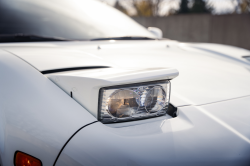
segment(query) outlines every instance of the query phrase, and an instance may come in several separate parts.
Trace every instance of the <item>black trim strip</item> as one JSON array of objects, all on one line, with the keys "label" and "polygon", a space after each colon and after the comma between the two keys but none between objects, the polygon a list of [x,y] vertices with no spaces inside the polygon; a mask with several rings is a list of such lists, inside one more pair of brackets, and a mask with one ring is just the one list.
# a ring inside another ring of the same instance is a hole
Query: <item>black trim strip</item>
[{"label": "black trim strip", "polygon": [[41,71],[42,74],[47,74],[60,72],[71,71],[76,70],[91,69],[106,68],[110,68],[110,66],[90,66],[88,67],[77,67],[67,68],[57,69],[49,70]]},{"label": "black trim strip", "polygon": [[88,126],[97,122],[99,121],[95,121],[93,122],[92,122],[84,126],[79,129],[69,138],[60,151],[53,165],[54,166],[55,166],[56,163],[59,157],[63,150],[71,139],[82,129]]}]

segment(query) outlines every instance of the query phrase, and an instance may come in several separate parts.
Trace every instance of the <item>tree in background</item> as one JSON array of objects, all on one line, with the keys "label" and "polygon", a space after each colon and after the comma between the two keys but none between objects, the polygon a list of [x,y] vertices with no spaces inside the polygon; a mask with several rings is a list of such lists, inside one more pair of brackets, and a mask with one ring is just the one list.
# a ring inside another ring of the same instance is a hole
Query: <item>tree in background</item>
[{"label": "tree in background", "polygon": [[176,11],[176,14],[180,14],[197,13],[211,13],[213,10],[212,6],[208,1],[200,0],[182,0],[180,1],[179,10]]},{"label": "tree in background", "polygon": [[136,16],[159,16],[159,11],[161,7],[162,2],[166,0],[133,0],[131,1],[131,5],[136,11]]},{"label": "tree in background", "polygon": [[193,4],[191,8],[190,7],[190,12],[193,13],[211,13],[213,9],[212,6],[207,2],[209,1],[199,0],[193,0]]},{"label": "tree in background", "polygon": [[241,4],[241,9],[242,13],[250,13],[250,0],[243,0]]},{"label": "tree in background", "polygon": [[179,7],[180,5],[180,7],[178,11],[176,11],[176,13],[181,14],[186,14],[190,12],[190,11],[188,6],[189,2],[188,0],[181,0]]},{"label": "tree in background", "polygon": [[[115,7],[119,10],[130,16],[154,16],[152,17],[159,16],[164,16],[176,14],[202,13],[223,14],[227,14],[236,13],[240,14],[245,13],[250,13],[250,0],[115,0],[116,2],[114,7]],[[228,6],[233,5],[233,8],[229,8],[221,9],[222,5]],[[104,2],[109,0],[99,0]],[[219,11],[217,6],[221,6],[219,7]]]},{"label": "tree in background", "polygon": [[124,6],[119,3],[121,2],[117,0],[114,5],[115,8],[128,15],[129,15],[128,11],[127,10]]},{"label": "tree in background", "polygon": [[[236,0],[236,5],[234,13],[250,13],[250,0]],[[232,0],[233,3],[235,0]]]},{"label": "tree in background", "polygon": [[136,16],[147,16],[145,17],[151,16],[155,16],[154,11],[155,13],[155,9],[157,4],[156,5],[153,1],[139,0],[141,1],[135,0],[131,1],[133,2],[132,5],[134,8],[135,10],[136,8]]},{"label": "tree in background", "polygon": [[[157,17],[155,16],[159,16],[168,15],[165,13],[161,13],[162,8],[166,5],[170,5],[168,4],[179,2],[175,0],[116,0],[115,7],[130,16],[145,16],[147,17],[152,16]],[[132,9],[135,12],[132,14],[128,11]]]}]

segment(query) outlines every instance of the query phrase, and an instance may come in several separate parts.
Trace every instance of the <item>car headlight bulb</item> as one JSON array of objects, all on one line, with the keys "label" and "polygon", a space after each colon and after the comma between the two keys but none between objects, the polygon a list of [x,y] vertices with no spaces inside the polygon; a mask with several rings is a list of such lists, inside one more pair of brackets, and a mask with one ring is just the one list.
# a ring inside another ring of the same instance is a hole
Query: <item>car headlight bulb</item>
[{"label": "car headlight bulb", "polygon": [[99,106],[99,111],[98,116],[99,120],[105,123],[121,122],[141,119],[164,115],[166,114],[169,102],[170,88],[170,83],[167,79],[163,81],[157,81],[153,82],[136,84],[120,86],[108,87],[100,89]]},{"label": "car headlight bulb", "polygon": [[135,113],[138,109],[139,106],[137,102],[136,103],[136,98],[138,101],[139,95],[134,92],[131,90],[116,90],[110,97],[108,101],[108,109],[107,109],[111,116],[119,118],[128,117],[129,117]]},{"label": "car headlight bulb", "polygon": [[156,86],[149,90],[149,92],[147,94],[145,102],[145,107],[147,111],[153,113],[153,112],[157,112],[163,109],[164,105],[165,107],[166,94],[162,87],[158,86]]}]

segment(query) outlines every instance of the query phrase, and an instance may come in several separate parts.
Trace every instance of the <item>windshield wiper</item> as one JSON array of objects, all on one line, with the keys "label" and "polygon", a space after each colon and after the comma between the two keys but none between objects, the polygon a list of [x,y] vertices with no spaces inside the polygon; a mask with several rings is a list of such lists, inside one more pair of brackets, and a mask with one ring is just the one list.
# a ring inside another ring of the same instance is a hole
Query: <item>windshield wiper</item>
[{"label": "windshield wiper", "polygon": [[42,36],[30,34],[0,34],[0,43],[13,42],[32,42],[49,41],[71,41],[63,38],[49,37]]},{"label": "windshield wiper", "polygon": [[143,37],[130,36],[126,36],[124,37],[113,37],[103,38],[99,38],[91,39],[91,41],[106,40],[157,40],[155,38]]}]

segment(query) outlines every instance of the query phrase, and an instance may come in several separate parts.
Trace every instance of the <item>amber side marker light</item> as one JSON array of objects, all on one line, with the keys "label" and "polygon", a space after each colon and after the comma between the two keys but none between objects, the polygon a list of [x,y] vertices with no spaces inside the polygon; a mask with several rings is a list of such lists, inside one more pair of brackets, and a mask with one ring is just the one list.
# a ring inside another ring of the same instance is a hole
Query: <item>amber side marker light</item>
[{"label": "amber side marker light", "polygon": [[38,159],[32,156],[22,152],[18,151],[15,153],[14,160],[14,165],[17,166],[42,166],[42,162]]}]

